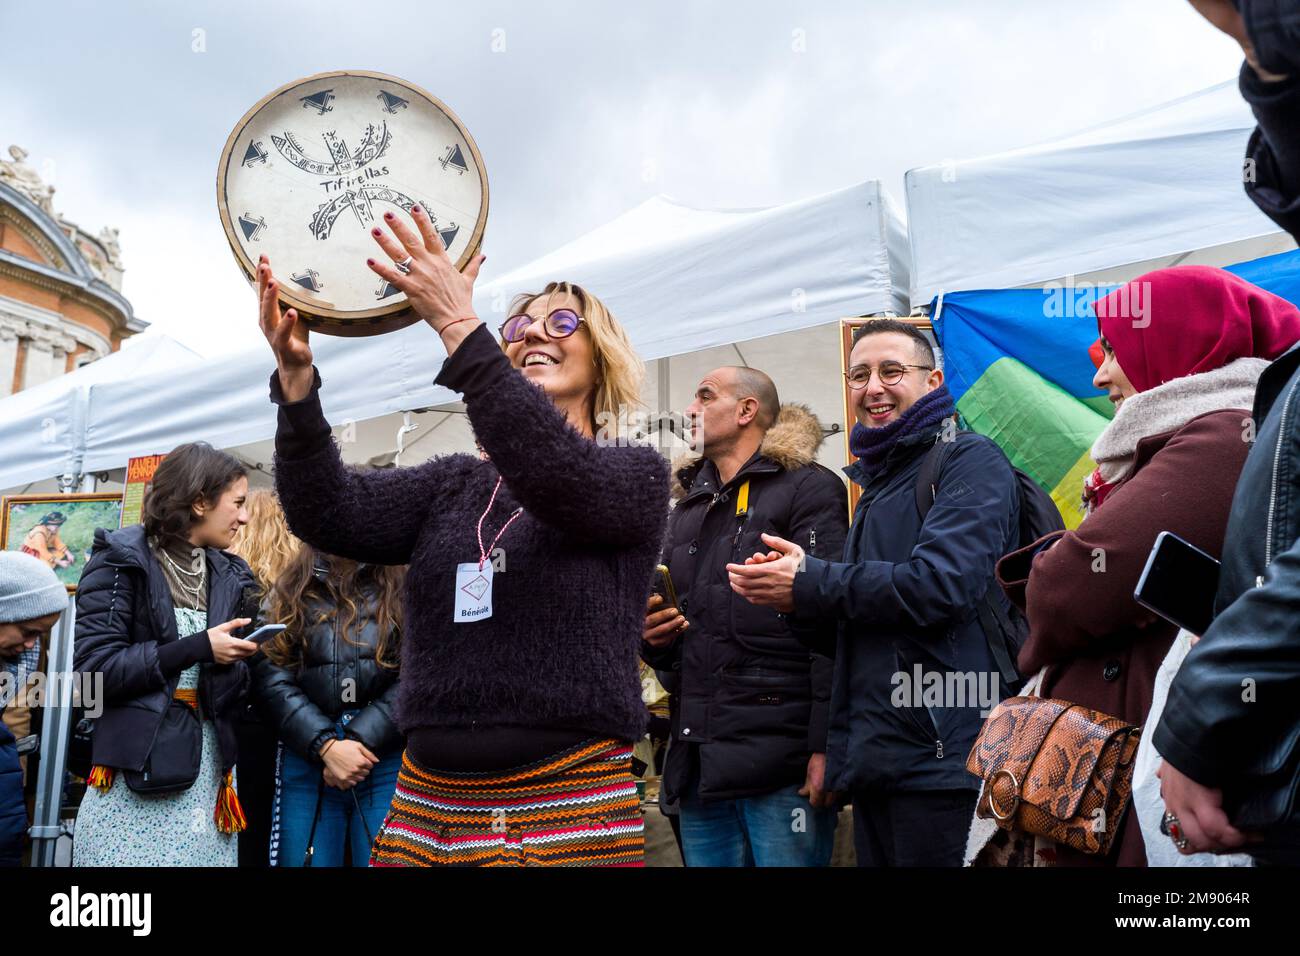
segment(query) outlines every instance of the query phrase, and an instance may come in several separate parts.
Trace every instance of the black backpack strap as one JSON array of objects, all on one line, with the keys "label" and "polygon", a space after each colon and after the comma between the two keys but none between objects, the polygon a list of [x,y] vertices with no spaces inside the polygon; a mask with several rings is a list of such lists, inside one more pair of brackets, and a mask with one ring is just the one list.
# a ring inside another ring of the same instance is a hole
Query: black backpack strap
[{"label": "black backpack strap", "polygon": [[[986,638],[986,642],[1004,681],[1009,686],[1015,686],[1021,677],[1007,649],[1007,638],[1015,629],[991,595],[993,584],[990,589],[981,597],[976,606],[981,628]],[[936,439],[935,443],[927,450],[917,477],[915,492],[917,510],[923,523],[937,495],[938,485],[943,467],[956,442]]]},{"label": "black backpack strap", "polygon": [[937,495],[938,482],[944,464],[956,441],[944,441],[937,437],[935,441],[925,453],[917,477],[915,488],[916,507],[923,523]]},{"label": "black backpack strap", "polygon": [[977,605],[977,614],[989,648],[1004,681],[1011,688],[1021,679],[1015,663],[1008,651],[1005,636],[1011,633],[1011,625],[992,598],[990,589],[980,600]]}]

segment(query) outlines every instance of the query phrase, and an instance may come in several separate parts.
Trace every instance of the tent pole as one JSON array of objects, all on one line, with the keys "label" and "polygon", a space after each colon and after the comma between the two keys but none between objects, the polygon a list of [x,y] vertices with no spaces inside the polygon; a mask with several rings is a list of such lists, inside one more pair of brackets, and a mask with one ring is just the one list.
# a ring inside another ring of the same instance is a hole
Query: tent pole
[{"label": "tent pole", "polygon": [[[656,421],[662,422],[662,416],[669,411],[670,399],[670,358],[666,356],[659,359],[657,363],[657,395],[660,411]],[[666,442],[662,425],[657,428],[660,453],[668,456],[668,448],[671,441],[671,433]]]},{"label": "tent pole", "polygon": [[[47,657],[47,676],[43,711],[33,824],[29,831],[32,841],[32,866],[50,867],[56,864],[56,845],[58,838],[67,832],[67,826],[60,821],[74,701],[73,646],[76,611],[75,595],[69,595],[68,605],[55,628]],[[82,705],[91,706],[96,702],[83,700]]]}]

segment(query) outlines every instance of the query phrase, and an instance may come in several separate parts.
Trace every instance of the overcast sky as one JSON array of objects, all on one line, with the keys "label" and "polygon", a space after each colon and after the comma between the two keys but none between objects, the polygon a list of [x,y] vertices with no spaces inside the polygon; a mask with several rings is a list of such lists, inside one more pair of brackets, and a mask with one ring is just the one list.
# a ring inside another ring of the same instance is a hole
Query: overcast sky
[{"label": "overcast sky", "polygon": [[791,201],[868,179],[880,179],[902,206],[904,171],[915,166],[990,153],[1046,140],[1174,98],[1236,76],[1241,51],[1180,0],[1110,0],[777,2],[740,0],[632,4],[609,2],[338,3],[332,2],[0,2],[0,56],[7,82],[0,100],[0,149],[17,142],[56,187],[55,208],[93,234],[106,224],[121,228],[126,293],[140,318],[205,354],[222,354],[258,342],[253,297],[229,251],[215,207],[215,174],[220,151],[235,122],[263,95],[296,77],[351,67],[395,74],[427,89],[454,109],[478,141],[492,191],[484,277],[502,274],[598,226],[658,192],[703,208],[752,207]]}]

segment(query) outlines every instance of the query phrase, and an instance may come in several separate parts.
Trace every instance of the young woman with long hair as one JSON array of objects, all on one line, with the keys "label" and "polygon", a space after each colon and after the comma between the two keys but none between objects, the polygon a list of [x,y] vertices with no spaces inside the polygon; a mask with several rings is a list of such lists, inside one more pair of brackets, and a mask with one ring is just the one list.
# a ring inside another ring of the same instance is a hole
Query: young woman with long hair
[{"label": "young woman with long hair", "polygon": [[403,739],[396,723],[404,568],[362,563],[322,553],[303,544],[275,581],[263,604],[264,620],[288,625],[253,663],[254,693],[282,743],[277,772],[275,827],[271,843],[272,866],[340,866],[349,847],[353,866],[368,865],[373,837],[382,824],[392,798],[401,762]]},{"label": "young woman with long hair", "polygon": [[[279,742],[277,734],[255,695],[250,693],[242,707],[236,726],[238,749],[237,773],[240,799],[248,824],[239,837],[239,863],[241,867],[263,868],[269,865]],[[229,550],[244,559],[255,577],[258,591],[255,604],[259,605],[301,546],[301,542],[290,532],[274,491],[270,489],[249,490],[245,504],[249,519],[239,530]],[[251,667],[262,655],[258,655],[249,662]]]}]

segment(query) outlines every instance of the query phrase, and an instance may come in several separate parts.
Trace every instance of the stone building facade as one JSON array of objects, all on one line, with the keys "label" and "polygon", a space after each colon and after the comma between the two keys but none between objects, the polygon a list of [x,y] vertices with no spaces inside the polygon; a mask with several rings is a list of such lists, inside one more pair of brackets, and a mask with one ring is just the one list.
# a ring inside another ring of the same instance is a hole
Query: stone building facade
[{"label": "stone building facade", "polygon": [[124,339],[145,329],[148,325],[135,317],[129,301],[121,294],[122,267],[116,229],[105,229],[96,237],[54,212],[53,190],[26,161],[27,153],[18,146],[9,147],[9,160],[0,159],[0,397],[40,384],[117,350]]}]

